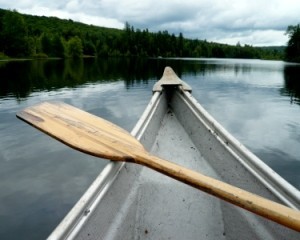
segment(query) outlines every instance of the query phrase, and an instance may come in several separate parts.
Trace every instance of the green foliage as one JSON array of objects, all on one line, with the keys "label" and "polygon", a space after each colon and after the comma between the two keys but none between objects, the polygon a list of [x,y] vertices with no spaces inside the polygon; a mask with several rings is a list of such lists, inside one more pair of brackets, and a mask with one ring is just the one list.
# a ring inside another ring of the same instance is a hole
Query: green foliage
[{"label": "green foliage", "polygon": [[10,58],[2,52],[0,52],[0,60],[5,60]]},{"label": "green foliage", "polygon": [[[65,54],[64,38],[63,40],[59,35],[54,35],[54,36],[51,43],[52,51],[51,51],[53,55],[53,56],[58,57],[64,58],[63,57],[65,56],[64,52]],[[80,38],[79,41],[81,42]]]},{"label": "green foliage", "polygon": [[43,33],[40,38],[41,46],[41,52],[51,57],[59,57],[63,58],[65,56],[65,52],[64,39],[62,38],[58,35],[57,34],[53,35],[47,33]]},{"label": "green foliage", "polygon": [[296,62],[300,62],[300,24],[293,26],[288,26],[286,33],[289,37],[289,39],[285,54],[286,54],[285,56],[287,61]]},{"label": "green foliage", "polygon": [[73,58],[81,58],[83,55],[83,48],[81,40],[79,37],[75,36],[76,37],[72,37],[67,43],[67,56]]},{"label": "green foliage", "polygon": [[55,17],[43,17],[20,14],[15,11],[4,10],[0,9],[0,50],[10,57],[31,56],[67,57],[78,58],[85,56],[107,57],[112,56],[163,57],[195,57],[242,58],[282,59],[282,51],[265,48],[258,48],[247,45],[243,46],[239,43],[235,46],[210,42],[205,40],[191,39],[186,39],[181,32],[176,36],[165,31],[159,31],[155,33],[151,33],[146,29],[136,29],[127,22],[126,22],[123,30],[113,29],[93,26],[80,23],[69,20],[62,20]]},{"label": "green foliage", "polygon": [[88,40],[87,40],[83,42],[83,51],[85,55],[91,56],[95,56],[96,54],[96,48],[93,42]]},{"label": "green foliage", "polygon": [[38,54],[33,54],[31,57],[35,59],[46,59],[49,57],[44,53],[36,53]]},{"label": "green foliage", "polygon": [[2,19],[1,26],[2,24],[1,39],[1,43],[3,52],[8,55],[14,57],[20,57],[25,56],[30,54],[29,49],[28,35],[27,26],[24,20],[23,16],[15,11],[6,11]]},{"label": "green foliage", "polygon": [[51,40],[48,34],[44,33],[41,36],[41,48],[42,52],[48,55],[50,55],[52,50],[51,41]]}]

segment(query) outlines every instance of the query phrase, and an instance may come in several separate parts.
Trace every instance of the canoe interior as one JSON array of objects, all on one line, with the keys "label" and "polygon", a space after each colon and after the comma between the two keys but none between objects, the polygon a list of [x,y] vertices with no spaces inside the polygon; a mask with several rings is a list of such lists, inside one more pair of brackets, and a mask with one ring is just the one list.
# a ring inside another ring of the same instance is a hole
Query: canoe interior
[{"label": "canoe interior", "polygon": [[[299,239],[299,233],[264,219],[170,178],[146,168],[133,164],[127,164],[111,163],[106,177],[100,176],[101,180],[92,192],[86,204],[82,198],[74,208],[79,208],[81,212],[74,216],[75,209],[69,214],[58,228],[50,235],[49,239],[196,239]],[[136,136],[149,151],[158,156],[194,170],[281,203],[289,202],[292,206],[299,208],[298,198],[284,193],[284,189],[276,189],[277,195],[272,190],[272,181],[267,188],[262,180],[250,171],[240,159],[240,153],[236,152],[234,147],[227,146],[233,144],[230,139],[224,140],[215,129],[209,128],[196,108],[191,106],[195,100],[185,91],[170,89],[171,90],[155,93],[146,111],[132,133]],[[273,187],[277,187],[274,182]]]}]

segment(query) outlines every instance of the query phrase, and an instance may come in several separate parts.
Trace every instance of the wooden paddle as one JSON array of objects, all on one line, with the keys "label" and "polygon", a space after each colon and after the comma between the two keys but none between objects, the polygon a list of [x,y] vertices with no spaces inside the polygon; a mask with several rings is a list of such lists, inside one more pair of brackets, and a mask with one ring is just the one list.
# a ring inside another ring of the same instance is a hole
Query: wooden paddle
[{"label": "wooden paddle", "polygon": [[148,167],[171,177],[196,188],[264,217],[297,231],[300,231],[300,212],[233,186],[212,178],[203,175],[152,155],[146,151],[140,142],[123,129],[103,119],[66,104],[62,103],[53,103],[45,102],[25,109],[16,115],[17,117],[37,128],[67,145],[75,149],[91,155],[116,161],[122,161],[136,163]]}]

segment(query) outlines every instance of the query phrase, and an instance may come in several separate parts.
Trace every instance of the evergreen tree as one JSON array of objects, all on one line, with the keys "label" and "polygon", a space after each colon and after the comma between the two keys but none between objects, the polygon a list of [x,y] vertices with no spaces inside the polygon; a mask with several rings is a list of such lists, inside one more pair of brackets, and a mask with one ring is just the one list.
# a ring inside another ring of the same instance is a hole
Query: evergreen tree
[{"label": "evergreen tree", "polygon": [[48,34],[44,33],[43,33],[41,37],[41,42],[42,52],[48,55],[49,56],[53,55],[52,54],[52,45],[51,40]]},{"label": "evergreen tree", "polygon": [[182,57],[183,55],[183,50],[184,52],[183,45],[183,40],[184,42],[183,34],[180,32],[178,40],[177,52],[177,56]]},{"label": "evergreen tree", "polygon": [[60,57],[63,58],[65,54],[65,49],[64,47],[62,38],[58,35],[55,35],[52,41],[52,55],[56,57]]},{"label": "evergreen tree", "polygon": [[287,44],[286,53],[286,60],[296,62],[300,62],[300,26],[299,24],[295,26],[288,26],[286,33],[289,37],[288,46]]}]

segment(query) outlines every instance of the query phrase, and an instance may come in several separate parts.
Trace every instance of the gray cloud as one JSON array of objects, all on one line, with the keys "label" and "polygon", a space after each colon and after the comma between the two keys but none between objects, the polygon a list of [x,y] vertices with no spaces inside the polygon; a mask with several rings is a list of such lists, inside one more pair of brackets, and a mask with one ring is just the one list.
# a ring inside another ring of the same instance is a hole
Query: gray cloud
[{"label": "gray cloud", "polygon": [[284,33],[288,25],[294,25],[299,23],[300,2],[296,0],[287,0],[283,1],[275,0],[248,1],[244,0],[187,0],[183,1],[175,0],[156,1],[146,0],[141,1],[133,0],[68,0],[63,2],[56,0],[51,1],[41,0],[37,2],[32,0],[19,0],[12,2],[0,0],[0,8],[14,8],[21,12],[38,15],[55,16],[63,18],[69,18],[91,24],[109,27],[123,28],[126,21],[137,28],[143,29],[147,27],[150,31],[167,30],[171,33],[177,34],[181,32],[187,37],[202,39],[232,44],[236,44],[239,40],[242,44],[261,45],[281,45],[286,44],[287,38]]}]

